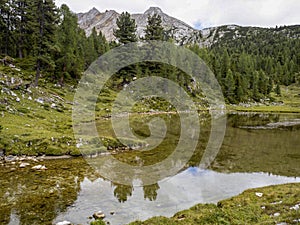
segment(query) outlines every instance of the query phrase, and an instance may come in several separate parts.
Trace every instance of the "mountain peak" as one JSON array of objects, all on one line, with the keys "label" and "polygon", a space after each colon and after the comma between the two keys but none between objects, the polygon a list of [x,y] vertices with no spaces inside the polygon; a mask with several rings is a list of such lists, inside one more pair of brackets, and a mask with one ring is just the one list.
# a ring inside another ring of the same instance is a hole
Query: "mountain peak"
[{"label": "mountain peak", "polygon": [[147,10],[146,10],[144,14],[163,14],[163,11],[158,7],[151,7]]},{"label": "mountain peak", "polygon": [[90,14],[95,13],[100,13],[97,8],[93,7],[88,13]]}]

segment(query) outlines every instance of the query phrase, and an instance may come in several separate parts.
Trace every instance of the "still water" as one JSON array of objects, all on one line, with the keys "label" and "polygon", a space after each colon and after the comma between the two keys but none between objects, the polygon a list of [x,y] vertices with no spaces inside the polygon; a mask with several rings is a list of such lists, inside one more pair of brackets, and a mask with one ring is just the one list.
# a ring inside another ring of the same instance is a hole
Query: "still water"
[{"label": "still water", "polygon": [[[210,166],[204,169],[198,168],[210,134],[210,115],[201,115],[201,127],[200,138],[196,149],[191,159],[176,175],[159,180],[155,183],[147,186],[131,185],[124,185],[109,181],[100,175],[82,158],[75,159],[46,161],[42,162],[49,169],[45,171],[35,171],[28,168],[22,169],[18,168],[18,164],[0,166],[0,224],[52,224],[66,220],[76,224],[89,224],[91,215],[95,212],[101,210],[107,215],[105,220],[113,224],[125,224],[135,220],[144,220],[153,216],[171,216],[176,212],[190,207],[198,203],[214,203],[238,194],[249,188],[260,187],[276,184],[300,182],[300,114],[261,114],[237,113],[228,115],[226,132],[222,147]],[[151,151],[144,152],[139,150],[117,154],[115,158],[125,163],[151,165],[167,157],[174,149],[180,135],[180,124],[176,115],[160,115],[165,122],[168,129],[165,140],[156,148]],[[130,121],[135,134],[147,138],[150,134],[148,128],[145,124],[154,116],[136,116]],[[113,132],[109,124],[109,120],[99,121],[98,128],[99,134],[105,137],[113,136]],[[105,163],[106,156],[102,156],[96,160]],[[114,211],[114,215],[109,214]]]}]

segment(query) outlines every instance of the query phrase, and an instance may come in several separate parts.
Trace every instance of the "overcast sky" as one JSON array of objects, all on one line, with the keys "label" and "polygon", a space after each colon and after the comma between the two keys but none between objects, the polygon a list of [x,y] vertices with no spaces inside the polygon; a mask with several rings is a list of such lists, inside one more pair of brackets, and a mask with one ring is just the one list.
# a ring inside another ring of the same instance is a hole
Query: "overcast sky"
[{"label": "overcast sky", "polygon": [[287,25],[300,24],[300,0],[56,0],[57,5],[65,3],[75,12],[88,12],[92,7],[96,7],[101,12],[108,10],[113,9],[120,13],[120,12],[127,11],[131,13],[140,13],[145,11],[151,6],[158,6],[167,14],[183,21],[196,28],[201,28],[229,24],[233,24],[254,26],[273,27],[277,25]]}]

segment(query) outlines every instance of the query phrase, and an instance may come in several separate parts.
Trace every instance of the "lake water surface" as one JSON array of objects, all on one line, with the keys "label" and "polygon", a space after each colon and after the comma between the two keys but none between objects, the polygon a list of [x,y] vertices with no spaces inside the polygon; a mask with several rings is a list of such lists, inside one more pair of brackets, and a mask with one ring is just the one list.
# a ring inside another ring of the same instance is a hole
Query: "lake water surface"
[{"label": "lake water surface", "polygon": [[[42,162],[49,169],[45,171],[34,171],[29,168],[19,169],[17,165],[0,165],[0,224],[52,224],[66,220],[76,224],[89,224],[91,215],[95,212],[101,210],[107,215],[106,220],[113,224],[125,224],[135,220],[143,220],[155,216],[171,216],[178,211],[188,208],[198,203],[216,203],[221,200],[237,195],[247,189],[277,184],[300,182],[300,114],[233,113],[228,115],[226,132],[222,147],[210,166],[204,169],[198,168],[210,134],[210,115],[200,115],[201,132],[197,147],[191,159],[176,175],[159,180],[153,184],[145,186],[135,185],[134,179],[131,185],[124,185],[109,181],[100,175],[82,158],[63,160],[55,160]],[[159,147],[147,152],[139,151],[124,152],[114,156],[117,160],[134,165],[150,165],[162,160],[172,153],[180,135],[180,125],[177,115],[159,115],[166,123],[168,130],[166,137]],[[145,138],[150,135],[148,127],[144,124],[155,116],[137,116],[130,121],[135,134]],[[105,136],[114,135],[109,125],[109,120],[103,120],[98,123],[99,134]],[[101,156],[99,160],[105,164],[106,156]],[[114,215],[109,214],[114,211]]]}]

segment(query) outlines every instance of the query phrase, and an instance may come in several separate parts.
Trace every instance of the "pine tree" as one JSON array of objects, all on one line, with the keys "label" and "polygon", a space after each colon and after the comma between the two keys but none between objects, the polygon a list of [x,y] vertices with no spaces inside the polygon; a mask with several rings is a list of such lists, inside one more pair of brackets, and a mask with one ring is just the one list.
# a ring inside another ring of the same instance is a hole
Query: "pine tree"
[{"label": "pine tree", "polygon": [[281,96],[281,89],[279,84],[277,83],[275,90],[275,93],[278,95],[276,96]]},{"label": "pine tree", "polygon": [[256,101],[258,101],[260,97],[259,90],[259,73],[256,71],[254,71],[253,75],[252,73],[251,82],[252,98]]},{"label": "pine tree", "polygon": [[57,27],[58,17],[57,9],[53,1],[54,0],[32,0],[30,14],[31,18],[32,18],[31,22],[32,36],[33,42],[34,56],[36,60],[36,74],[35,79],[34,86],[38,86],[38,82],[43,69],[54,69],[54,62],[51,55],[53,48],[55,40],[55,35]]},{"label": "pine tree", "polygon": [[243,81],[241,76],[238,72],[236,76],[236,95],[237,99],[239,102],[243,100],[244,100],[245,92]]},{"label": "pine tree", "polygon": [[164,28],[163,29],[161,22],[162,24],[161,16],[156,14],[151,15],[153,16],[149,15],[146,28],[144,31],[145,33],[145,40],[163,40]]},{"label": "pine tree", "polygon": [[117,22],[116,23],[118,28],[115,30],[114,31],[114,35],[121,44],[126,44],[128,43],[137,41],[137,38],[136,33],[137,27],[134,19],[132,19],[130,14],[127,12],[123,12],[117,20]]},{"label": "pine tree", "polygon": [[106,39],[104,35],[103,35],[101,31],[100,30],[99,34],[98,34],[95,27],[92,30],[92,32],[89,38],[91,39],[89,40],[93,43],[94,47],[93,47],[95,51],[93,54],[94,54],[98,57],[100,56],[109,50],[109,44],[108,44]]},{"label": "pine tree", "polygon": [[78,49],[79,41],[80,37],[78,32],[80,28],[78,27],[77,16],[71,12],[67,5],[63,4],[60,9],[62,17],[62,21],[59,26],[57,30],[56,39],[57,45],[59,49],[59,52],[56,57],[56,67],[60,74],[59,79],[60,84],[63,85],[66,78],[71,78],[76,79],[80,78],[80,72],[84,70],[84,65],[82,55],[79,48]]},{"label": "pine tree", "polygon": [[225,81],[225,95],[230,102],[232,103],[234,102],[234,98],[235,84],[233,74],[231,70],[229,69],[226,74]]}]

